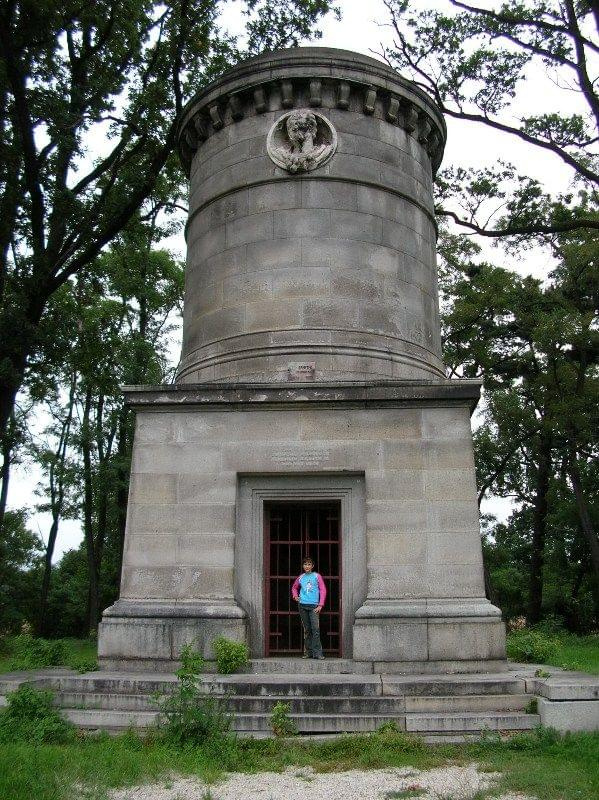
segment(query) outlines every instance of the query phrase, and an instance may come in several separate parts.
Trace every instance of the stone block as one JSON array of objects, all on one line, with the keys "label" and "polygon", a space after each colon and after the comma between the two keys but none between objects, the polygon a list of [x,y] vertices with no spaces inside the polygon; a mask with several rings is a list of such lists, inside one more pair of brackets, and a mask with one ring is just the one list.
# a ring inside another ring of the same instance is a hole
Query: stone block
[{"label": "stone block", "polygon": [[428,562],[432,564],[463,564],[471,564],[479,568],[481,561],[480,536],[478,531],[459,532],[455,531],[449,532],[443,531],[441,532],[431,532],[427,533],[428,547]]},{"label": "stone block", "polygon": [[368,563],[373,567],[411,564],[420,565],[426,563],[427,551],[427,536],[421,533],[394,533],[372,532],[367,534],[368,552]]},{"label": "stone block", "polygon": [[349,440],[369,440],[374,441],[413,438],[420,433],[420,411],[416,409],[378,409],[376,410],[303,410],[300,414],[302,439]]},{"label": "stone block", "polygon": [[380,217],[370,214],[366,214],[356,211],[345,211],[333,210],[330,212],[331,226],[331,230],[335,232],[335,235],[342,239],[357,240],[378,244],[382,243],[383,221]]},{"label": "stone block", "polygon": [[105,619],[99,625],[98,648],[98,658],[162,659],[171,657],[171,636],[170,626],[168,620],[146,620],[138,618],[128,619]]},{"label": "stone block", "polygon": [[292,268],[277,269],[272,272],[272,288],[273,298],[278,298],[299,297],[320,297],[331,294],[331,277],[329,268],[317,267],[290,267]]},{"label": "stone block", "polygon": [[182,566],[211,568],[216,567],[234,568],[234,532],[230,533],[205,533],[181,534],[176,537],[176,562]]},{"label": "stone block", "polygon": [[200,229],[196,231],[195,217],[191,222],[187,233],[189,245],[195,247],[203,259],[215,254],[232,245],[227,245],[226,236],[226,225],[221,225],[202,232],[201,229],[201,220],[198,220],[197,227]]},{"label": "stone block", "polygon": [[270,269],[274,267],[286,267],[299,266],[302,262],[302,243],[300,238],[287,238],[248,243],[246,251],[247,270]]},{"label": "stone block", "polygon": [[285,328],[301,328],[301,319],[303,311],[303,300],[299,298],[290,298],[284,300],[280,300],[275,303],[270,300],[250,303],[246,307],[246,328],[247,332],[258,331],[270,331]]},{"label": "stone block", "polygon": [[300,208],[302,205],[302,196],[303,188],[301,183],[295,180],[291,180],[250,187],[248,191],[249,213],[252,214],[267,211],[278,211],[282,209]]},{"label": "stone block", "polygon": [[144,411],[138,415],[136,419],[135,440],[140,443],[165,443],[173,440],[172,419],[172,415],[158,412]]},{"label": "stone block", "polygon": [[233,276],[224,279],[222,286],[222,305],[226,307],[228,306],[235,307],[247,302],[249,303],[270,298],[272,294],[272,278],[268,271],[263,270],[259,272],[246,272],[240,275]]},{"label": "stone block", "polygon": [[254,443],[251,447],[241,448],[235,444],[224,444],[223,449],[223,468],[231,471],[280,473],[313,472],[324,470],[344,472],[351,471],[363,471],[371,468],[380,469],[381,448],[377,442],[321,442],[289,441],[279,444],[274,448],[271,443]]},{"label": "stone block", "polygon": [[299,209],[286,209],[276,212],[274,223],[274,238],[282,238],[313,237],[317,238],[321,236],[328,237],[331,233],[330,211],[326,210],[297,208]]},{"label": "stone block", "polygon": [[357,188],[353,183],[325,180],[305,180],[301,182],[302,200],[301,204],[304,208],[327,209],[338,209],[357,210]]},{"label": "stone block", "polygon": [[161,503],[170,504],[177,502],[177,474],[133,473],[130,479],[129,497],[131,502],[136,503],[148,503],[157,504]]},{"label": "stone block", "polygon": [[[431,619],[428,623],[428,651],[430,660],[467,659],[497,659],[505,657],[505,627],[501,619],[483,620],[459,620],[453,619],[443,620]],[[458,591],[455,596],[461,596]]]},{"label": "stone block", "polygon": [[303,301],[302,323],[304,327],[311,327],[328,329],[332,327],[340,327],[349,328],[358,326],[359,303],[345,298],[336,298],[327,297],[320,299],[307,299]]},{"label": "stone block", "polygon": [[541,696],[538,700],[538,709],[540,717],[541,725],[563,732],[594,731],[599,731],[599,700],[553,701]]},{"label": "stone block", "polygon": [[366,504],[367,512],[367,528],[371,531],[376,531],[413,533],[426,532],[429,528],[429,524],[426,506],[422,501],[398,501],[400,500],[382,502],[369,499]]},{"label": "stone block", "polygon": [[421,470],[413,469],[395,469],[391,470],[383,470],[379,472],[371,471],[367,474],[366,491],[368,501],[379,501],[403,503],[407,501],[420,501],[424,498],[423,489],[423,474]]},{"label": "stone block", "polygon": [[134,443],[132,459],[132,474],[139,473],[157,474],[168,473],[179,474],[217,472],[220,468],[221,453],[219,447],[203,448],[199,453],[197,448],[191,448],[182,444],[148,445],[140,445]]},{"label": "stone block", "polygon": [[203,341],[207,342],[220,341],[223,337],[244,333],[245,306],[238,307],[226,308],[203,316],[201,321]]},{"label": "stone block", "polygon": [[179,564],[177,556],[177,537],[170,533],[137,534],[132,533],[129,526],[126,538],[123,561],[130,567],[175,567]]},{"label": "stone block", "polygon": [[477,494],[476,489],[476,481],[474,469],[453,469],[431,470],[426,469],[424,473],[424,491],[426,499],[434,501],[459,501],[476,503]]},{"label": "stone block", "polygon": [[255,213],[226,223],[226,247],[233,247],[248,243],[271,239],[273,236],[273,216],[272,212]]},{"label": "stone block", "polygon": [[196,506],[180,504],[166,505],[130,503],[128,509],[128,533],[185,533],[208,532],[226,532],[234,530],[234,505],[201,504]]},{"label": "stone block", "polygon": [[468,502],[447,500],[443,502],[428,502],[427,507],[430,527],[432,530],[445,531],[458,531],[479,530],[479,520],[478,507],[474,502]]},{"label": "stone block", "polygon": [[298,415],[291,412],[274,410],[269,411],[261,410],[243,413],[231,411],[207,411],[178,415],[174,425],[174,431],[178,441],[193,443],[209,443],[220,444],[224,442],[262,442],[272,440],[280,440],[295,439],[299,437],[300,427]]},{"label": "stone block", "polygon": [[356,620],[353,630],[354,636],[354,651],[353,656],[355,660],[396,661],[427,660],[427,628],[426,621],[411,621],[388,619],[369,619],[367,620]]},{"label": "stone block", "polygon": [[472,434],[471,430],[469,409],[466,405],[459,408],[428,408],[423,410],[423,438],[436,441],[451,440],[462,440],[471,441]]}]

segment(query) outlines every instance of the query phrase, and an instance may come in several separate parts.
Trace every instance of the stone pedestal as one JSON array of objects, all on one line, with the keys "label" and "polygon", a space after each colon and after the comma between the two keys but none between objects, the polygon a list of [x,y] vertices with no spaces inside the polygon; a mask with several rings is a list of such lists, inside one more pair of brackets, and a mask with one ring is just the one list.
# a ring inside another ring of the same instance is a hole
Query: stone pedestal
[{"label": "stone pedestal", "polygon": [[180,121],[180,155],[191,176],[183,351],[175,386],[127,388],[126,397],[137,413],[120,601],[104,613],[99,642],[100,663],[106,667],[171,668],[185,642],[194,641],[210,659],[212,640],[219,634],[248,642],[253,658],[264,656],[263,506],[270,498],[331,499],[342,504],[342,656],[376,664],[378,671],[466,671],[494,669],[506,658],[501,612],[485,600],[470,420],[481,387],[477,381],[447,381],[441,359],[432,186],[446,134],[442,117],[430,99],[379,61],[343,51],[309,47],[252,59],[231,70],[188,104]]}]

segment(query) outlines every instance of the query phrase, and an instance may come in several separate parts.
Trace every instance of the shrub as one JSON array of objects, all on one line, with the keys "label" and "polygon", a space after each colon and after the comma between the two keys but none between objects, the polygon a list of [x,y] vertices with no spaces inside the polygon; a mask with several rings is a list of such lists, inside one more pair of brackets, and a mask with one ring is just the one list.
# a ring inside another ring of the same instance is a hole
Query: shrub
[{"label": "shrub", "polygon": [[12,638],[12,656],[10,665],[12,669],[19,670],[36,669],[54,666],[63,666],[67,657],[67,644],[62,640],[48,640],[34,637],[29,633],[22,633]]},{"label": "shrub", "polygon": [[97,659],[81,658],[70,659],[68,666],[79,673],[85,673],[95,671],[99,669]]},{"label": "shrub", "polygon": [[231,715],[226,712],[222,700],[211,695],[204,694],[200,688],[199,676],[205,664],[203,657],[188,644],[183,647],[180,657],[182,664],[177,672],[178,684],[174,694],[161,697],[158,702],[164,720],[163,731],[165,739],[177,746],[194,745],[220,738],[230,729]]},{"label": "shrub", "polygon": [[555,658],[559,645],[559,640],[540,631],[536,630],[524,629],[526,630],[514,631],[508,635],[507,642],[507,654],[510,659],[518,662],[535,663],[543,663]]},{"label": "shrub", "polygon": [[279,737],[296,735],[298,731],[297,727],[289,715],[291,707],[289,703],[278,701],[274,706],[270,718],[270,725],[275,735]]},{"label": "shrub", "polygon": [[25,742],[33,744],[62,743],[73,739],[75,734],[75,728],[63,718],[53,705],[53,693],[49,691],[39,691],[23,684],[18,690],[7,695],[8,706],[0,714],[0,742],[5,743]]},{"label": "shrub", "polygon": [[217,669],[220,674],[231,674],[244,667],[248,664],[249,657],[247,644],[230,640],[220,635],[213,643],[213,647],[217,663]]}]

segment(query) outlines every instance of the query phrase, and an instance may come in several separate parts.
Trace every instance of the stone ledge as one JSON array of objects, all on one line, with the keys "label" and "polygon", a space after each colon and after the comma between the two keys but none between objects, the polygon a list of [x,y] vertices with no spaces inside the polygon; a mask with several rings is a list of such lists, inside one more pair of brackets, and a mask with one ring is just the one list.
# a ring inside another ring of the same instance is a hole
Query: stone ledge
[{"label": "stone ledge", "polygon": [[122,386],[127,406],[134,408],[172,409],[183,406],[230,408],[279,408],[283,406],[303,406],[369,408],[425,405],[468,405],[472,412],[478,401],[482,384],[481,380],[454,380],[450,381],[399,381],[363,383],[301,383],[267,384],[223,383],[177,384],[150,386]]}]

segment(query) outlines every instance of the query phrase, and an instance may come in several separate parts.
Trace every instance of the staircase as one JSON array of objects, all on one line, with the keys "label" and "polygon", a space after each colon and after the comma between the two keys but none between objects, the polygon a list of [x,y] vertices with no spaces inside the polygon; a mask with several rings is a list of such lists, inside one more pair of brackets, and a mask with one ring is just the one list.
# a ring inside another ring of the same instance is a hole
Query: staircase
[{"label": "staircase", "polygon": [[[262,663],[252,662],[253,672],[229,676],[203,675],[200,684],[202,692],[220,698],[233,716],[233,729],[243,735],[262,737],[271,735],[270,715],[277,700],[290,704],[290,716],[302,735],[373,732],[386,722],[393,722],[399,729],[422,736],[428,741],[462,741],[491,730],[503,734],[532,729],[540,723],[538,715],[524,712],[532,697],[526,694],[525,680],[512,674],[418,675],[359,674],[350,662],[332,659],[324,662],[271,659]],[[27,682],[55,691],[56,702],[72,722],[82,729],[116,732],[132,727],[146,729],[156,724],[159,716],[155,694],[167,694],[175,690],[176,676],[155,673],[147,674],[103,671],[81,675],[60,673],[37,678]],[[5,688],[15,688],[15,679],[0,680],[0,693]]]}]

